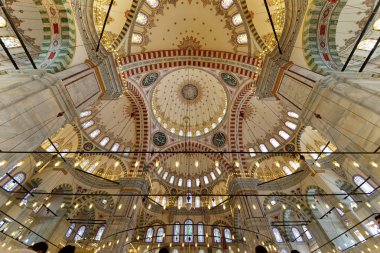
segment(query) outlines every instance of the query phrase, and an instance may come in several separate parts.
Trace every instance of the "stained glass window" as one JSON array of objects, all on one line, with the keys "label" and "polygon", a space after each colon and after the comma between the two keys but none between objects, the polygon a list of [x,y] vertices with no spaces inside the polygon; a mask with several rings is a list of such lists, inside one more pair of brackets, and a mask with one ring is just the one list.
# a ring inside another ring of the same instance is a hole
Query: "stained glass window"
[{"label": "stained glass window", "polygon": [[166,171],[163,175],[163,177],[162,175],[163,180],[167,180],[166,179],[168,175],[168,172]]},{"label": "stained glass window", "polygon": [[292,173],[292,172],[286,165],[285,167],[284,165],[283,170],[286,175],[291,175]]},{"label": "stained glass window", "polygon": [[88,120],[90,121],[87,121],[82,124],[82,128],[85,129],[89,128],[90,126],[94,125],[94,121],[92,120]]},{"label": "stained glass window", "polygon": [[178,182],[178,186],[181,187],[182,187],[182,180],[183,182],[182,178],[179,178]]},{"label": "stained glass window", "polygon": [[243,21],[241,15],[238,13],[232,16],[232,21],[235,26],[237,26],[243,23]]},{"label": "stained glass window", "polygon": [[162,227],[158,229],[157,232],[156,242],[158,243],[162,243],[164,238],[164,227],[163,229]]},{"label": "stained glass window", "polygon": [[222,8],[227,9],[229,9],[233,3],[233,0],[221,0],[221,4]]},{"label": "stained glass window", "polygon": [[132,36],[132,43],[136,44],[140,44],[142,41],[142,35],[137,33],[133,33]]},{"label": "stained glass window", "polygon": [[90,133],[90,137],[94,139],[95,138],[99,135],[101,131],[98,129],[95,130]]},{"label": "stained glass window", "polygon": [[199,196],[196,196],[195,199],[195,208],[200,208],[201,204],[201,201]]},{"label": "stained glass window", "polygon": [[221,234],[219,229],[218,228],[214,228],[213,231],[214,242],[216,243],[220,243],[221,241]]},{"label": "stained glass window", "polygon": [[360,187],[359,187],[362,191],[368,195],[369,195],[375,190],[372,185],[367,182],[369,181],[365,181],[365,179],[363,177],[359,176],[355,176],[354,178],[354,182],[358,187],[360,184]]},{"label": "stained glass window", "polygon": [[199,187],[200,185],[200,179],[198,178],[196,178],[195,183],[196,181],[196,186]]},{"label": "stained glass window", "polygon": [[302,225],[302,228],[307,238],[310,240],[312,239],[312,235],[311,234],[308,230],[306,225]]},{"label": "stained glass window", "polygon": [[5,19],[1,16],[0,17],[0,28],[2,28],[6,27],[7,23]]},{"label": "stained glass window", "polygon": [[283,239],[280,232],[277,228],[274,228],[272,229],[276,242],[281,243],[283,243]]},{"label": "stained glass window", "polygon": [[274,148],[276,148],[280,146],[279,142],[274,138],[272,138],[271,137],[270,142]]},{"label": "stained glass window", "polygon": [[110,140],[110,138],[108,137],[104,137],[100,142],[99,144],[104,147],[105,146],[107,145]]},{"label": "stained glass window", "polygon": [[302,236],[301,235],[299,231],[296,227],[292,227],[292,231],[293,235],[297,242],[303,242]]},{"label": "stained glass window", "polygon": [[189,187],[190,188],[192,184],[191,179],[187,179],[187,187]]},{"label": "stained glass window", "polygon": [[185,235],[184,242],[193,242],[193,222],[190,220],[186,220],[185,223]]},{"label": "stained glass window", "polygon": [[197,234],[198,232],[198,237],[197,239],[198,243],[204,243],[205,241],[204,227],[203,223],[198,223],[197,230],[198,228]]},{"label": "stained glass window", "polygon": [[249,153],[250,157],[255,157],[256,155],[254,148],[250,147],[252,148],[250,148],[247,150],[251,153]]},{"label": "stained glass window", "polygon": [[180,240],[180,223],[178,222],[176,222],[173,227],[173,241],[174,243],[178,243]]},{"label": "stained glass window", "polygon": [[75,242],[76,241],[83,239],[83,236],[85,232],[86,228],[86,226],[82,225],[84,226],[82,226],[78,229],[77,233],[74,238]]},{"label": "stained glass window", "polygon": [[221,175],[221,171],[217,166],[215,169],[218,174]]},{"label": "stained glass window", "polygon": [[362,40],[359,44],[357,48],[357,49],[362,50],[368,51],[372,50],[376,43],[376,40],[374,39],[364,39],[366,40]]},{"label": "stained glass window", "polygon": [[237,37],[237,43],[240,44],[247,44],[248,42],[248,38],[246,33],[242,33],[244,34],[239,34]]},{"label": "stained glass window", "polygon": [[373,26],[373,29],[377,31],[380,31],[380,18],[376,20]]},{"label": "stained glass window", "polygon": [[286,121],[285,124],[286,126],[293,130],[295,130],[297,127],[298,126],[294,123],[289,121]]},{"label": "stained glass window", "polygon": [[204,176],[204,178],[205,184],[209,184],[209,180],[208,180],[207,176]]},{"label": "stained glass window", "polygon": [[96,235],[95,238],[96,241],[100,241],[101,238],[104,232],[105,228],[105,226],[101,226],[98,230]]},{"label": "stained glass window", "polygon": [[280,130],[282,131],[279,131],[279,135],[285,140],[286,140],[290,138],[290,135],[284,131]]},{"label": "stained glass window", "polygon": [[231,232],[229,228],[225,228],[224,230],[224,234],[226,242],[227,243],[232,243],[232,239]]},{"label": "stained glass window", "polygon": [[136,22],[141,25],[145,25],[148,21],[148,19],[146,15],[144,13],[140,12],[139,12],[136,19]]},{"label": "stained glass window", "polygon": [[93,113],[89,110],[87,111],[85,111],[81,112],[79,116],[81,117],[79,118],[87,117],[91,115]]},{"label": "stained glass window", "polygon": [[114,143],[111,149],[112,152],[117,152],[119,150],[120,144],[118,143]]},{"label": "stained glass window", "polygon": [[153,238],[153,232],[154,232],[153,228],[148,228],[146,233],[145,242],[149,243],[152,242]]},{"label": "stained glass window", "polygon": [[268,152],[268,151],[267,147],[263,144],[260,144],[259,147],[262,152]]},{"label": "stained glass window", "polygon": [[7,49],[21,47],[21,43],[20,42],[16,37],[11,36],[7,36],[5,37],[1,37],[2,40]]},{"label": "stained glass window", "polygon": [[70,236],[74,230],[75,226],[75,223],[72,223],[67,231],[65,235],[66,238],[70,237]]},{"label": "stained glass window", "polygon": [[171,176],[169,182],[171,184],[175,183],[174,182],[174,176]]},{"label": "stained glass window", "polygon": [[157,0],[146,0],[146,2],[151,8],[155,8],[159,5],[159,1]]},{"label": "stained glass window", "polygon": [[297,113],[293,112],[288,112],[288,116],[290,116],[290,117],[298,119],[299,117],[299,115]]},{"label": "stained glass window", "polygon": [[212,179],[212,180],[216,180],[216,177],[213,171],[212,173],[211,171],[210,175]]},{"label": "stained glass window", "polygon": [[25,174],[21,173],[18,173],[3,186],[3,190],[4,189],[9,192],[10,192],[17,188],[18,185],[22,183],[25,179]]},{"label": "stained glass window", "polygon": [[182,196],[179,196],[178,199],[178,209],[181,209],[182,207],[183,199],[182,201]]}]

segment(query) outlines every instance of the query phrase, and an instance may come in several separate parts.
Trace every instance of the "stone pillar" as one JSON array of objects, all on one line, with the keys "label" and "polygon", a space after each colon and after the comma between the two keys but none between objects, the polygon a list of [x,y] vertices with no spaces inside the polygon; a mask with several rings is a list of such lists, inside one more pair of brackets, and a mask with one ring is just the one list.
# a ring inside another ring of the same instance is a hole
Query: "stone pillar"
[{"label": "stone pillar", "polygon": [[111,252],[115,253],[128,252],[130,242],[135,240],[134,236],[136,231],[134,229],[137,225],[137,219],[143,203],[143,196],[134,196],[132,195],[147,194],[148,192],[148,182],[144,178],[134,179],[123,179],[121,183],[124,187],[119,193],[133,196],[124,196],[120,197],[116,204],[114,212],[107,224],[105,234],[103,237],[106,246],[100,245],[101,252]]},{"label": "stone pillar", "polygon": [[[0,150],[9,151],[29,151],[36,150],[40,144],[57,131],[66,123],[71,121],[75,117],[77,113],[93,103],[100,97],[104,90],[101,77],[96,68],[90,63],[84,63],[74,67],[53,75],[40,70],[17,71],[9,74],[0,76]],[[0,175],[5,173],[28,154],[18,154],[0,153],[0,161],[7,160],[7,165],[0,167]]]}]

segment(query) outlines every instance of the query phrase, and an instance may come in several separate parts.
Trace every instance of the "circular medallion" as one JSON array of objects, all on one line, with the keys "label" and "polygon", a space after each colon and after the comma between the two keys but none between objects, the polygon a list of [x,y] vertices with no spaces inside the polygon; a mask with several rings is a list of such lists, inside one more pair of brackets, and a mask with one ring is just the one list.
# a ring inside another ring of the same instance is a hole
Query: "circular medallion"
[{"label": "circular medallion", "polygon": [[228,85],[232,86],[236,86],[238,83],[236,78],[232,75],[228,73],[221,73],[221,77],[224,82]]},{"label": "circular medallion", "polygon": [[146,87],[147,87],[153,84],[157,79],[159,75],[160,74],[153,72],[155,73],[150,73],[145,76],[142,81],[142,85]]},{"label": "circular medallion", "polygon": [[156,146],[162,146],[166,144],[166,135],[164,133],[160,132],[156,132],[153,136],[153,141]]},{"label": "circular medallion", "polygon": [[215,146],[220,147],[224,146],[226,141],[226,137],[224,133],[220,132],[219,132],[215,134],[214,135],[212,139],[212,142]]},{"label": "circular medallion", "polygon": [[288,152],[294,152],[295,150],[295,146],[292,144],[288,144],[285,146],[285,150]]},{"label": "circular medallion", "polygon": [[184,86],[183,85],[182,92],[182,96],[187,100],[194,100],[198,95],[198,90],[196,86],[192,84],[188,84]]},{"label": "circular medallion", "polygon": [[85,151],[89,151],[93,150],[94,146],[92,143],[88,142],[86,142],[85,144],[84,142],[83,148]]}]

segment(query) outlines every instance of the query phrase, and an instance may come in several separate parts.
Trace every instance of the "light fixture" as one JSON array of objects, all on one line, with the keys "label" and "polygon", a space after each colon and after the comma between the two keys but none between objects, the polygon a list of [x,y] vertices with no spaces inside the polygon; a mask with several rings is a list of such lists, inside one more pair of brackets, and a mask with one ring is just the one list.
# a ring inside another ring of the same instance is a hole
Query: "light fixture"
[{"label": "light fixture", "polygon": [[378,167],[377,163],[376,163],[373,161],[370,162],[370,163],[373,167],[377,168]]},{"label": "light fixture", "polygon": [[41,164],[42,166],[42,163],[44,162],[40,161],[36,163],[36,167],[39,167]]},{"label": "light fixture", "polygon": [[199,165],[199,163],[196,159],[195,163],[195,167],[198,167]]},{"label": "light fixture", "polygon": [[176,161],[175,163],[175,167],[177,167],[178,169],[179,165],[179,161]]},{"label": "light fixture", "polygon": [[6,165],[6,162],[8,161],[4,160],[0,162],[0,166],[3,166],[5,163]]},{"label": "light fixture", "polygon": [[355,167],[359,167],[359,164],[355,161],[354,160],[353,164]]}]

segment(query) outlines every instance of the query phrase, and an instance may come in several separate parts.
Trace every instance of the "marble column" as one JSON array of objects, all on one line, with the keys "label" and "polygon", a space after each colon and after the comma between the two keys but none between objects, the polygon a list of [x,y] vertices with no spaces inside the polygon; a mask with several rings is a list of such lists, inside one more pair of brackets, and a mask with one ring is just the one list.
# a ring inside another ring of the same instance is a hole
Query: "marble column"
[{"label": "marble column", "polygon": [[[0,150],[7,151],[29,151],[36,150],[40,144],[66,124],[71,121],[79,112],[95,102],[103,93],[104,89],[101,76],[96,67],[89,62],[87,62],[58,73],[54,75],[47,73],[42,70],[25,70],[17,71],[4,75],[0,76]],[[6,160],[8,162],[0,167],[0,175],[4,174],[20,160],[24,158],[27,154],[23,153],[12,154],[8,153],[0,153],[0,161]]]}]

